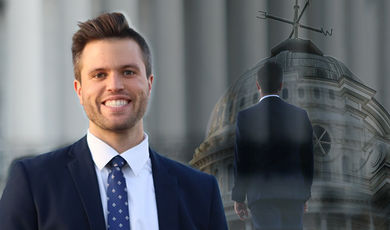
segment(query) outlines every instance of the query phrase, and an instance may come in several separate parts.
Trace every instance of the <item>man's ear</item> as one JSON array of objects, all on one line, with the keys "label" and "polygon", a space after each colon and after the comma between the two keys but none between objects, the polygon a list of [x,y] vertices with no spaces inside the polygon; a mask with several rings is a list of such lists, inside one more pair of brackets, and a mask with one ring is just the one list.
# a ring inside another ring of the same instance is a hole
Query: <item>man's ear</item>
[{"label": "man's ear", "polygon": [[74,80],[74,88],[76,93],[79,98],[81,106],[82,104],[83,106],[83,102],[81,94],[82,92],[81,82],[77,80]]},{"label": "man's ear", "polygon": [[261,91],[261,88],[257,80],[256,83],[256,84],[258,91]]},{"label": "man's ear", "polygon": [[151,91],[154,78],[153,74],[151,74],[147,80],[148,82],[148,86],[149,90],[148,91],[150,96]]},{"label": "man's ear", "polygon": [[283,83],[280,83],[280,86],[278,91],[281,91],[283,86]]}]

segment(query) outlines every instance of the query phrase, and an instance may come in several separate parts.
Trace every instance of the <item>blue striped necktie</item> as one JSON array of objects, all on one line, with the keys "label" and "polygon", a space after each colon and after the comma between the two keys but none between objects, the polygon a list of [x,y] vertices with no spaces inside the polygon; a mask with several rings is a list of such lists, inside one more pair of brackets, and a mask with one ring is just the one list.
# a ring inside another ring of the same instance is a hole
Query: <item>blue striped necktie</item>
[{"label": "blue striped necktie", "polygon": [[109,173],[107,183],[108,183],[107,192],[107,205],[108,213],[107,220],[108,230],[130,230],[130,223],[129,212],[127,191],[126,182],[122,171],[122,167],[127,163],[121,156],[117,155],[108,163],[111,167],[111,172]]}]

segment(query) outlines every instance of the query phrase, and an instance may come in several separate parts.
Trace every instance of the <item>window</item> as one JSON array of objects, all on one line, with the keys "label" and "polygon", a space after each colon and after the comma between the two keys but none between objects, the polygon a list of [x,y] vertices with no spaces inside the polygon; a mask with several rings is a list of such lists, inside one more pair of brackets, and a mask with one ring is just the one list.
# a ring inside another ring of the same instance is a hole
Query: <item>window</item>
[{"label": "window", "polygon": [[329,153],[331,146],[331,141],[330,136],[326,130],[322,127],[318,125],[314,125],[313,128],[313,135],[314,153],[321,156],[325,156]]},{"label": "window", "polygon": [[329,89],[329,98],[333,100],[335,99],[334,91],[331,89]]},{"label": "window", "polygon": [[242,99],[241,97],[240,104],[240,108],[242,108],[245,104],[245,97],[243,97]]},{"label": "window", "polygon": [[320,97],[320,92],[319,88],[314,88],[314,97],[317,99],[321,98]]},{"label": "window", "polygon": [[347,182],[351,182],[350,167],[351,162],[350,161],[349,157],[346,155],[344,155],[342,159],[342,166],[344,181]]}]

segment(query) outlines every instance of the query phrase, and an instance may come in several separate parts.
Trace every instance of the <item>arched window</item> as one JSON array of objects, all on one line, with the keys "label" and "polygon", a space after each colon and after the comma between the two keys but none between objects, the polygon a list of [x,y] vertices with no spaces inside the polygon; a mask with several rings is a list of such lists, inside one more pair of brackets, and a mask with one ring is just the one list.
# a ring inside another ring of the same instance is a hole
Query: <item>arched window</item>
[{"label": "arched window", "polygon": [[322,127],[318,125],[314,125],[313,128],[313,138],[314,150],[315,154],[322,156],[326,156],[329,152],[331,147],[331,141],[329,133]]},{"label": "arched window", "polygon": [[315,171],[315,176],[320,178],[325,181],[330,181],[331,179],[331,167],[330,162],[326,161],[326,157],[330,151],[331,147],[331,139],[329,133],[322,126],[318,125],[314,125],[313,128],[313,134],[314,154],[316,155],[317,159],[317,164],[314,166],[318,168]]},{"label": "arched window", "polygon": [[240,108],[242,108],[245,104],[245,97],[243,97],[242,99],[241,97],[240,104]]},{"label": "arched window", "polygon": [[321,98],[320,97],[320,89],[318,88],[314,88],[314,97],[317,99]]},{"label": "arched window", "polygon": [[344,155],[342,159],[342,165],[343,177],[345,182],[351,182],[351,174],[350,165],[351,163],[349,157],[346,155]]},{"label": "arched window", "polygon": [[329,89],[329,98],[333,100],[335,99],[334,91],[331,89]]}]

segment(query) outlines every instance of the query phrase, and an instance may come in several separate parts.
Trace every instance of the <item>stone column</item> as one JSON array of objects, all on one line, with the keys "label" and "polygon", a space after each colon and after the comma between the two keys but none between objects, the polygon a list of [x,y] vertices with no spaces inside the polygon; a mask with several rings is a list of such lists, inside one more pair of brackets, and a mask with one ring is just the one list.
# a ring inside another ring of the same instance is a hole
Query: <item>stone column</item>
[{"label": "stone column", "polygon": [[377,76],[379,75],[377,64],[379,60],[378,57],[377,45],[378,33],[378,25],[376,20],[377,16],[376,6],[377,2],[369,2],[362,0],[346,0],[346,7],[348,9],[345,14],[346,18],[346,29],[347,51],[347,57],[346,64],[354,74],[355,73],[367,86],[376,89],[378,88]]},{"label": "stone column", "polygon": [[167,1],[154,0],[144,4],[150,4],[149,16],[151,17],[151,25],[148,37],[151,42],[153,56],[155,77],[152,89],[152,97],[150,103],[150,110],[147,115],[146,124],[147,132],[150,133],[150,139],[153,147],[164,154],[168,154],[172,157],[179,160],[184,160],[183,149],[186,145],[186,137],[185,133],[186,129],[185,106],[186,97],[185,82],[185,59],[183,5],[183,0],[165,0]]},{"label": "stone column", "polygon": [[369,221],[369,230],[375,230],[374,222],[372,214],[372,213],[370,210],[369,216],[370,220]]},{"label": "stone column", "polygon": [[[5,76],[6,72],[5,72],[7,56],[6,51],[7,44],[6,21],[6,17],[5,12],[7,8],[8,8],[6,3],[5,2],[0,0],[0,41],[2,41],[0,44],[0,60],[2,60],[0,63],[0,76]],[[5,123],[3,121],[5,110],[0,111],[0,140],[4,134],[4,129],[3,127]],[[2,108],[4,101],[3,94],[5,89],[4,87],[0,87],[0,105]],[[1,152],[1,148],[0,147],[0,152]],[[1,157],[1,153],[0,154]]]},{"label": "stone column", "polygon": [[[42,76],[41,89],[37,88],[34,90],[41,90],[44,94],[40,100],[43,105],[43,113],[45,136],[43,145],[48,146],[53,149],[73,139],[66,139],[64,134],[67,126],[66,121],[66,112],[69,108],[65,106],[66,89],[73,90],[73,74],[67,75],[66,72],[73,68],[66,64],[72,61],[66,59],[67,55],[71,56],[70,45],[65,48],[66,39],[70,40],[71,36],[66,34],[67,29],[64,23],[67,19],[65,18],[66,14],[66,9],[63,2],[59,1],[42,0],[42,8],[41,12],[43,20],[41,21],[42,25],[41,37],[43,45],[39,51],[42,59]],[[78,129],[78,126],[73,126],[73,129]],[[83,112],[79,111],[80,117]],[[74,104],[78,103],[75,99]]]},{"label": "stone column", "polygon": [[351,216],[347,214],[346,217],[346,230],[352,230],[352,225]]},{"label": "stone column", "polygon": [[138,26],[139,18],[138,20],[139,12],[139,0],[123,0],[107,1],[103,0],[105,1],[105,10],[109,12],[120,12],[125,14],[129,23],[129,25],[133,27],[138,30]]},{"label": "stone column", "polygon": [[320,47],[323,51],[325,55],[328,55],[334,57],[340,61],[345,62],[346,56],[346,47],[347,43],[346,36],[346,27],[345,14],[347,10],[345,1],[333,0],[326,1],[321,1],[322,4],[324,4],[323,9],[326,15],[323,17],[322,24],[314,26],[323,27],[324,30],[329,30],[333,29],[333,33],[332,36],[325,36],[322,34],[318,34],[323,41],[323,47]]},{"label": "stone column", "polygon": [[[5,13],[7,6],[4,1],[0,1],[0,41],[4,41],[0,43],[0,75],[3,79],[6,73],[5,69],[7,65],[6,64],[7,56],[6,49],[7,45],[6,28],[6,20]],[[6,125],[4,118],[6,113],[6,109],[0,110],[0,197],[3,191],[3,187],[6,181],[7,171],[8,165],[5,164],[6,159],[7,147],[3,141],[4,136],[6,135],[4,126]],[[0,87],[0,107],[3,108],[5,102],[4,97],[5,96],[4,92],[6,88],[6,84],[2,84]]]},{"label": "stone column", "polygon": [[377,9],[378,13],[377,14],[377,22],[379,27],[378,32],[378,53],[379,58],[378,67],[379,71],[378,82],[378,89],[377,87],[378,93],[376,98],[380,101],[387,111],[390,111],[390,94],[389,90],[390,84],[390,67],[389,63],[390,57],[390,47],[389,43],[390,37],[390,27],[389,23],[390,17],[390,2],[387,0],[381,0]]},{"label": "stone column", "polygon": [[7,144],[14,147],[12,157],[17,157],[24,154],[25,150],[30,149],[32,154],[37,146],[45,140],[46,136],[46,117],[44,104],[47,86],[45,82],[44,73],[45,64],[43,60],[43,51],[45,38],[43,36],[43,0],[28,1],[14,0],[7,2],[6,21],[6,31],[5,33],[7,46],[5,50],[6,56],[6,68],[3,80],[4,99],[2,109],[4,112],[4,138]]},{"label": "stone column", "polygon": [[186,102],[187,131],[189,140],[189,154],[186,160],[190,160],[194,151],[197,146],[205,137],[208,121],[213,108],[226,89],[227,77],[227,48],[226,44],[227,40],[226,35],[226,5],[225,0],[198,0],[196,1],[185,1],[185,19],[186,25],[185,29],[186,41],[186,49],[185,59],[186,73],[184,77],[186,86],[187,99]]},{"label": "stone column", "polygon": [[[311,1],[309,5],[306,9],[300,21],[300,23],[316,28],[320,28],[325,25],[330,13],[326,11],[327,7],[326,6],[330,3],[327,1],[314,1],[316,2]],[[311,40],[320,50],[324,52],[325,44],[326,40],[322,34],[317,32],[312,31],[307,29],[299,28],[299,37],[306,40]],[[306,1],[299,1],[300,5],[299,11],[300,13],[303,9]]]},{"label": "stone column", "polygon": [[60,77],[57,82],[61,87],[61,96],[59,99],[60,103],[59,107],[62,108],[61,117],[62,115],[61,128],[61,135],[62,143],[70,143],[85,135],[88,128],[88,120],[81,105],[79,104],[79,100],[74,90],[73,85],[74,77],[72,61],[71,48],[72,41],[71,39],[74,33],[79,29],[77,25],[81,20],[82,22],[97,16],[98,13],[94,7],[97,0],[68,0],[66,1],[59,1],[58,0],[61,14],[61,19],[58,26],[61,31],[60,39],[61,47],[58,51],[61,55],[61,59],[55,68],[61,69]]},{"label": "stone column", "polygon": [[321,224],[320,229],[323,230],[327,230],[327,215],[325,214],[320,214],[320,226]]},{"label": "stone column", "polygon": [[85,133],[87,123],[82,117],[82,111],[77,107],[78,101],[73,89],[73,71],[71,63],[71,54],[70,50],[71,36],[78,21],[88,18],[91,2],[86,0],[53,1],[49,0],[34,0],[28,1],[18,0],[6,1],[2,23],[4,23],[0,33],[3,37],[4,44],[2,64],[4,62],[3,75],[3,83],[1,93],[2,100],[1,125],[3,144],[5,158],[3,162],[5,172],[13,159],[21,156],[37,154],[51,150],[59,146],[77,139]]},{"label": "stone column", "polygon": [[[275,45],[284,40],[283,34],[276,35],[278,38],[269,43],[269,34],[267,30],[269,23],[268,19],[264,20],[255,18],[261,14],[257,11],[265,11],[277,15],[281,15],[283,13],[278,4],[273,3],[267,4],[267,1],[249,0],[243,1],[227,0],[227,40],[228,44],[227,53],[229,85],[233,83],[242,74],[247,70],[251,68],[262,59],[268,57],[270,54],[270,48],[268,44]],[[272,4],[278,5],[278,7],[267,7]],[[280,2],[280,6],[284,6],[289,4]]]}]

